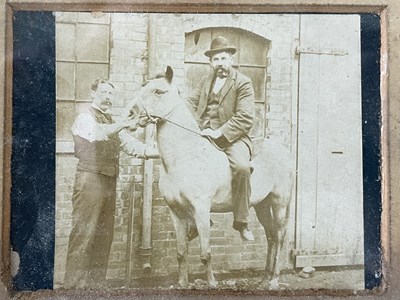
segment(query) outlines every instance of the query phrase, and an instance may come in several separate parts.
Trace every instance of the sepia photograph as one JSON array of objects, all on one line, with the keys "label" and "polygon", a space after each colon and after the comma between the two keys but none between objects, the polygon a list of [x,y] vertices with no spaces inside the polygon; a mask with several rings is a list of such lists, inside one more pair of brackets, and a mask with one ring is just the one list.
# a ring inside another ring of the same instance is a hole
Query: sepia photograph
[{"label": "sepia photograph", "polygon": [[144,288],[159,290],[168,289],[294,290],[311,289],[364,290],[364,248],[361,68],[361,29],[360,14],[189,14],[56,12],[56,181],[54,289],[115,289]]}]

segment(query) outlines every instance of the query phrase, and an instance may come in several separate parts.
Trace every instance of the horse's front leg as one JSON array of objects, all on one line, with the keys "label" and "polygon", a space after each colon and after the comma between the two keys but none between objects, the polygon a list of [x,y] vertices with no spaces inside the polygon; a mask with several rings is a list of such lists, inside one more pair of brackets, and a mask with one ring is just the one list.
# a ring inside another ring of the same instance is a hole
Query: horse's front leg
[{"label": "horse's front leg", "polygon": [[200,249],[200,258],[206,269],[206,275],[208,283],[211,287],[217,287],[217,281],[216,281],[212,270],[211,261],[210,235],[210,211],[208,207],[205,207],[200,209],[195,212],[195,219],[199,235]]},{"label": "horse's front leg", "polygon": [[181,288],[187,288],[189,283],[188,278],[188,266],[187,262],[188,246],[188,240],[187,236],[188,230],[188,222],[186,218],[180,218],[171,208],[171,214],[176,233],[177,247],[177,256],[179,272],[179,279],[178,283]]}]

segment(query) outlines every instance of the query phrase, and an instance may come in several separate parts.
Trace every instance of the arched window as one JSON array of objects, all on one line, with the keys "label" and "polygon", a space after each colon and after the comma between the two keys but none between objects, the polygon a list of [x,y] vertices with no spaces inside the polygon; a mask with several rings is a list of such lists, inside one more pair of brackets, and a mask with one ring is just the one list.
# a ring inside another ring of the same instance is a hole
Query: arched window
[{"label": "arched window", "polygon": [[255,90],[256,118],[250,134],[252,138],[264,138],[266,130],[265,118],[266,108],[267,59],[267,53],[270,42],[264,38],[245,30],[235,28],[223,27],[218,28],[206,28],[187,33],[185,39],[185,86],[190,90],[196,87],[202,76],[208,72],[210,67],[209,60],[203,53],[209,49],[211,41],[214,37],[223,36],[229,40],[230,44],[238,48],[235,56],[234,67],[251,79]]}]

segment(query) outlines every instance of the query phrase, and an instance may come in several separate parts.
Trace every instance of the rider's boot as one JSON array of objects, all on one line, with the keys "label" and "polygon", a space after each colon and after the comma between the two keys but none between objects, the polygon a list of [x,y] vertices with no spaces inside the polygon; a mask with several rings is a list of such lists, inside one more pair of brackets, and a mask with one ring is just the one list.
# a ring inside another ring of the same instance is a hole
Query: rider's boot
[{"label": "rider's boot", "polygon": [[234,222],[233,227],[234,229],[239,231],[240,234],[243,241],[249,242],[253,242],[255,239],[253,233],[248,228],[247,223],[243,223],[235,221]]}]

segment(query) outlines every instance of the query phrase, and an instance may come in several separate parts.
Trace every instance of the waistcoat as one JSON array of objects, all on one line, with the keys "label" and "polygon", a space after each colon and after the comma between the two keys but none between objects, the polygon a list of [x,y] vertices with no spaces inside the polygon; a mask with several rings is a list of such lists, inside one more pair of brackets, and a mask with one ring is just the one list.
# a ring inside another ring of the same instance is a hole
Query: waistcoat
[{"label": "waistcoat", "polygon": [[208,101],[207,109],[206,111],[209,121],[206,127],[209,127],[215,130],[219,128],[223,125],[220,119],[219,114],[219,106],[221,95],[221,91],[220,91],[216,94],[213,92],[210,93]]},{"label": "waistcoat", "polygon": [[[89,172],[103,174],[109,176],[115,176],[118,174],[119,162],[120,140],[117,132],[106,141],[97,141],[91,142],[78,136],[73,135],[74,141],[74,145],[75,155],[79,160],[77,167],[78,170],[88,171]],[[97,123],[104,124],[112,124],[113,122],[110,116],[105,115],[97,109],[90,107],[89,112]]]}]

